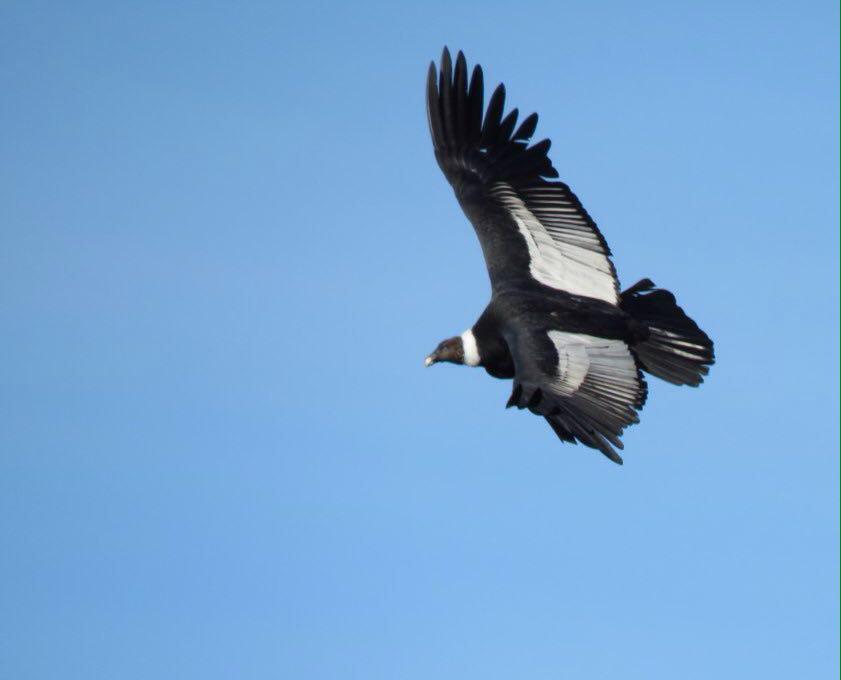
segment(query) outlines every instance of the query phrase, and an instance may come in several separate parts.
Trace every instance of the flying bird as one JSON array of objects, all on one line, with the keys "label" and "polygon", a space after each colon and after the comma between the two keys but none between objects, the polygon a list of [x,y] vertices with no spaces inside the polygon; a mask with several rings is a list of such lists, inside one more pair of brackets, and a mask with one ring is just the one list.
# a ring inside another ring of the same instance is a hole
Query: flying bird
[{"label": "flying bird", "polygon": [[492,287],[490,302],[472,327],[457,336],[442,341],[424,362],[428,366],[441,362],[483,367],[492,377],[514,380],[508,404],[543,417],[561,440],[590,446],[620,465],[623,429],[637,422],[648,393],[643,371],[677,385],[699,386],[714,361],[713,342],[677,304],[674,295],[645,278],[622,292],[606,241],[588,212],[559,176],[548,156],[549,138],[530,145],[539,118],[534,112],[517,125],[517,108],[504,115],[505,89],[501,83],[493,92],[485,109],[482,67],[475,65],[470,76],[464,55],[459,51],[454,66],[448,49],[444,48],[439,69],[431,62],[427,82],[427,112],[436,160],[478,236]]}]

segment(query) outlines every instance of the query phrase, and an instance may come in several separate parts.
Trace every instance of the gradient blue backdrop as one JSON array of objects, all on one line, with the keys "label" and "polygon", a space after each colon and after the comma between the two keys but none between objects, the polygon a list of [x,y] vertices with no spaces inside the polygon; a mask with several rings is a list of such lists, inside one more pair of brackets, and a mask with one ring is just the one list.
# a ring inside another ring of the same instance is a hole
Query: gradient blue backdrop
[{"label": "gradient blue backdrop", "polygon": [[[0,419],[0,677],[12,679],[285,678],[341,679],[518,678],[830,678],[838,675],[838,308],[838,3],[763,2],[739,3],[606,2],[297,4],[14,2],[0,8],[0,313],[3,374]],[[541,420],[502,409],[509,387],[475,370],[421,366],[438,340],[469,327],[488,299],[488,285],[478,245],[432,157],[423,105],[425,68],[445,43],[484,63],[488,85],[505,80],[513,106],[541,112],[540,135],[552,136],[554,163],[604,229],[625,285],[647,275],[668,288],[715,339],[719,361],[701,390],[654,383],[640,425],[627,431],[624,469],[581,447],[561,445]]]}]

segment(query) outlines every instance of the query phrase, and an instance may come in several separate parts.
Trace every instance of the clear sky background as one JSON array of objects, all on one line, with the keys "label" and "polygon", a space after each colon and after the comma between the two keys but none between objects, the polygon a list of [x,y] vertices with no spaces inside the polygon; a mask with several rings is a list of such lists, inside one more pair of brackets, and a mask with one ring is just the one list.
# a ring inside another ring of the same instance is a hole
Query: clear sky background
[{"label": "clear sky background", "polygon": [[[839,671],[838,206],[838,3],[763,2],[332,3],[4,3],[0,13],[0,339],[3,362],[0,419],[0,678],[115,678],[502,679],[833,678]],[[542,115],[537,134],[553,138],[553,162],[604,230],[625,286],[646,275],[671,290],[715,340],[718,364],[698,391],[653,381],[641,424],[627,430],[624,468],[585,447],[560,444],[542,420],[503,409],[510,387],[475,369],[421,365],[437,342],[470,326],[487,302],[489,287],[477,241],[433,160],[423,104],[425,69],[445,44],[484,64],[488,86],[505,81],[511,105]]]}]

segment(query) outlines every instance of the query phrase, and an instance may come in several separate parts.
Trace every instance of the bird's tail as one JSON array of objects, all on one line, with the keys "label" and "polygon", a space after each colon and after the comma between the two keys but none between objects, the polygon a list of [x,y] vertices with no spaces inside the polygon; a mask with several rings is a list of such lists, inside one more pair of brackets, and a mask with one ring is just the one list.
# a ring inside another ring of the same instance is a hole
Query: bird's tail
[{"label": "bird's tail", "polygon": [[621,294],[620,306],[636,321],[640,339],[632,348],[643,369],[653,375],[674,384],[696,386],[700,384],[714,362],[713,342],[677,304],[674,295],[669,291],[657,288],[651,280],[643,279]]}]

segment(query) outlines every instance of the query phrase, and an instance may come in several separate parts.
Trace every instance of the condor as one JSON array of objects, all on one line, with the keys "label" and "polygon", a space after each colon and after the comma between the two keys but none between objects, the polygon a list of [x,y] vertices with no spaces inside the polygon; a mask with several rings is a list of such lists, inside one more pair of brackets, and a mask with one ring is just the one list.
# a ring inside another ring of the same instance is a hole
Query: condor
[{"label": "condor", "polygon": [[493,377],[514,380],[509,404],[544,417],[561,440],[586,444],[620,465],[623,428],[637,422],[648,393],[643,371],[677,385],[699,386],[714,361],[713,342],[679,307],[672,294],[645,278],[621,293],[608,245],[590,216],[567,185],[555,179],[559,176],[548,156],[550,140],[529,144],[537,126],[537,114],[531,114],[517,126],[517,108],[504,115],[505,88],[499,84],[484,109],[483,71],[477,64],[469,77],[464,55],[459,51],[454,66],[445,47],[439,71],[432,62],[427,79],[427,110],[435,157],[479,239],[492,286],[491,300],[475,324],[464,333],[443,341],[424,361],[428,367],[440,361],[482,367]]}]

